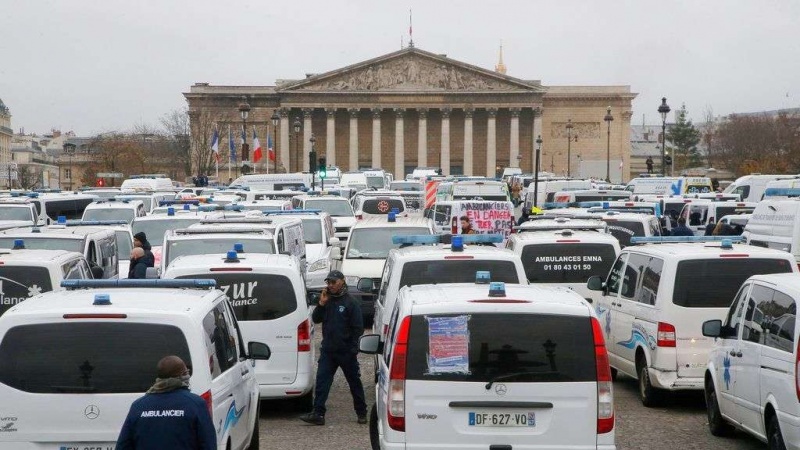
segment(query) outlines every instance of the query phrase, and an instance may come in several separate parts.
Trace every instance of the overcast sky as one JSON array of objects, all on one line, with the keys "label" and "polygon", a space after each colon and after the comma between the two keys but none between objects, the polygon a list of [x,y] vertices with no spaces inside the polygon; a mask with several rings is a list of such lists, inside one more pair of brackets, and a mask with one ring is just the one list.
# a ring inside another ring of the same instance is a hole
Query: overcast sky
[{"label": "overcast sky", "polygon": [[338,68],[400,49],[401,36],[407,41],[409,8],[413,9],[414,42],[419,48],[490,69],[496,64],[499,42],[503,42],[508,75],[526,79],[540,79],[544,85],[629,85],[637,95],[632,123],[661,124],[656,111],[663,95],[674,110],[685,102],[691,118],[700,123],[709,107],[717,115],[800,106],[800,2],[795,0],[571,1],[346,1],[312,0],[285,2],[262,0],[232,1],[204,0],[0,0],[0,97],[12,111],[12,129],[42,134],[54,128],[86,135],[112,130],[128,130],[138,123],[155,124],[166,112],[186,106],[182,94],[195,82],[231,85],[272,85],[276,79],[293,79]]}]

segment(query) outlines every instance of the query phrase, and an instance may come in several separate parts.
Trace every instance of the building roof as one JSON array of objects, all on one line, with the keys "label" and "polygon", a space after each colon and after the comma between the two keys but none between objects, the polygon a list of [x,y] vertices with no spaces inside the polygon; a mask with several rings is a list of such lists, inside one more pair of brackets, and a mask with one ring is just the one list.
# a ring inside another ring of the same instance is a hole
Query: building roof
[{"label": "building roof", "polygon": [[0,114],[6,114],[6,115],[10,114],[10,110],[9,109],[4,103],[0,97]]}]

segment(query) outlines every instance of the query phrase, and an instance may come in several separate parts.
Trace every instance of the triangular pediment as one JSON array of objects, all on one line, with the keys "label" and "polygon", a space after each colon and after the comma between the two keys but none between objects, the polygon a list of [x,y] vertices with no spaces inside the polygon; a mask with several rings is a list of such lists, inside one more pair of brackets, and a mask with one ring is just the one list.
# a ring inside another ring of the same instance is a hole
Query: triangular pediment
[{"label": "triangular pediment", "polygon": [[490,91],[544,92],[542,86],[487,70],[414,48],[407,48],[400,51],[322,74],[316,75],[304,80],[281,86],[279,90],[287,92],[415,92]]}]

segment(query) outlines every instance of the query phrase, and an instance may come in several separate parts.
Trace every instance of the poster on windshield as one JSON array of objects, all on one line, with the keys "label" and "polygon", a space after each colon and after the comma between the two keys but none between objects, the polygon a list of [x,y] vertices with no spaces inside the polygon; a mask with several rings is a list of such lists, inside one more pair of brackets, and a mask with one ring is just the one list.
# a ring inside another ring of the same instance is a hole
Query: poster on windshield
[{"label": "poster on windshield", "polygon": [[[513,203],[506,201],[463,201],[454,205],[454,216],[460,218],[466,216],[473,231],[479,234],[501,234],[507,239],[514,225],[514,216]],[[461,227],[460,220],[458,220],[459,233],[463,233]]]},{"label": "poster on windshield", "polygon": [[469,314],[451,317],[427,317],[429,346],[428,353],[428,369],[425,374],[441,374],[448,373],[469,374],[469,334],[468,323],[470,318]]}]

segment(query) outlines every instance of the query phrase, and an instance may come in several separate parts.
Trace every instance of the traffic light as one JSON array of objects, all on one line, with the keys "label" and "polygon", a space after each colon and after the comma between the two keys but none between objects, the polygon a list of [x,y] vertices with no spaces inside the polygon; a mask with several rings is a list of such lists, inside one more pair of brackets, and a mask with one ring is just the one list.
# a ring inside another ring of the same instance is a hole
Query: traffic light
[{"label": "traffic light", "polygon": [[327,173],[326,158],[324,157],[320,157],[318,161],[318,171],[320,179],[324,179],[327,177]]},{"label": "traffic light", "polygon": [[104,179],[102,178],[98,178],[96,182],[97,187],[104,187],[105,185]]},{"label": "traffic light", "polygon": [[309,171],[313,174],[317,172],[317,154],[315,151],[311,151],[310,153],[309,151]]},{"label": "traffic light", "polygon": [[671,155],[665,155],[664,160],[665,165],[671,165],[672,163],[672,159]]}]

